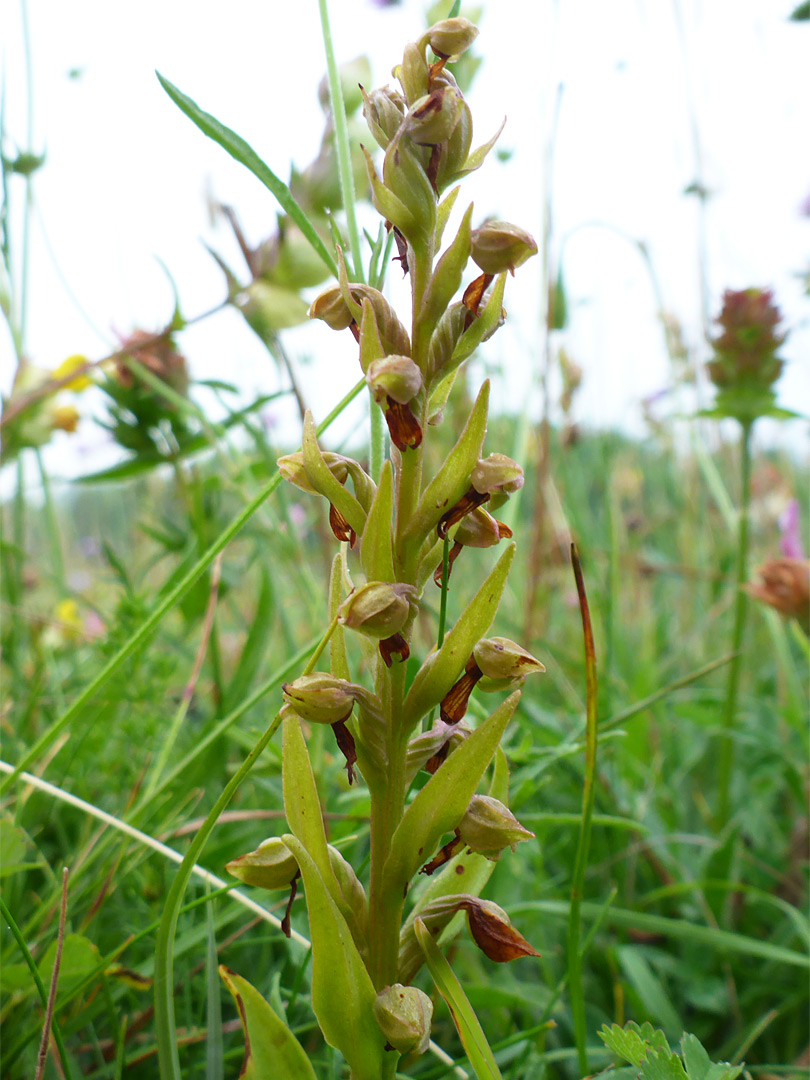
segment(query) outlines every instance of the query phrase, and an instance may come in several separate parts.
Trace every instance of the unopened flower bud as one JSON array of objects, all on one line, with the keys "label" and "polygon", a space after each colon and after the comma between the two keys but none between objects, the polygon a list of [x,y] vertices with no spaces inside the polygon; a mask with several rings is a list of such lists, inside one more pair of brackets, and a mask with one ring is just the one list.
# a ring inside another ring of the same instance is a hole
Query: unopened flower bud
[{"label": "unopened flower bud", "polygon": [[442,59],[455,60],[465,52],[472,44],[478,35],[478,28],[468,19],[458,16],[453,18],[447,18],[436,23],[427,31],[425,38],[434,54]]},{"label": "unopened flower bud", "polygon": [[728,290],[724,293],[722,310],[717,320],[723,332],[711,342],[715,356],[707,365],[709,374],[718,391],[715,414],[736,417],[740,422],[747,423],[773,410],[775,402],[772,386],[781,373],[783,362],[776,354],[786,335],[775,333],[781,318],[779,309],[773,302],[773,293],[767,289],[750,288],[738,291]]},{"label": "unopened flower bud", "polygon": [[377,996],[373,1006],[374,1016],[390,1047],[402,1053],[423,1054],[429,1045],[433,1007],[429,997],[417,988],[396,983],[384,988]]},{"label": "unopened flower bud", "polygon": [[74,433],[77,429],[80,417],[78,410],[73,405],[67,404],[61,404],[53,407],[50,413],[52,428],[69,433]]},{"label": "unopened flower bud", "polygon": [[350,326],[354,319],[343,297],[339,286],[332,286],[323,292],[314,300],[309,309],[309,318],[323,320],[332,330],[342,330]]},{"label": "unopened flower bud", "polygon": [[462,545],[477,548],[487,548],[497,545],[501,539],[511,536],[511,529],[494,519],[483,507],[476,507],[467,515],[459,523],[454,534],[454,540]]},{"label": "unopened flower bud", "polygon": [[770,560],[758,567],[755,572],[759,580],[744,587],[751,597],[764,603],[778,611],[786,618],[796,618],[806,631],[810,631],[810,561],[791,558],[781,558]]},{"label": "unopened flower bud", "polygon": [[299,325],[306,321],[308,309],[306,304],[294,289],[282,287],[268,282],[262,279],[256,279],[236,297],[235,303],[244,316],[249,325],[263,342],[269,341],[281,330]]},{"label": "unopened flower bud", "polygon": [[474,795],[458,827],[459,833],[464,843],[475,852],[483,855],[495,862],[506,847],[514,849],[517,843],[534,838],[534,834],[523,827],[505,805],[498,800],[489,796]]},{"label": "unopened flower bud", "polygon": [[405,129],[413,142],[418,145],[433,146],[446,142],[451,136],[461,116],[461,98],[453,87],[446,86],[435,90],[414,103],[405,121]]},{"label": "unopened flower bud", "polygon": [[292,682],[283,684],[283,694],[285,702],[302,718],[310,722],[330,725],[346,720],[352,710],[356,694],[356,687],[351,683],[323,672],[316,672],[300,677]]},{"label": "unopened flower bud", "polygon": [[542,672],[546,669],[541,662],[512,640],[500,637],[480,639],[474,648],[473,655],[478,666],[485,677],[492,680],[511,680],[521,678],[534,672]]},{"label": "unopened flower bud", "polygon": [[394,137],[402,124],[406,110],[405,100],[396,89],[386,86],[367,93],[363,91],[364,102],[363,113],[372,134],[380,147],[385,150]]},{"label": "unopened flower bud", "polygon": [[230,874],[247,884],[267,889],[279,889],[286,888],[299,871],[297,861],[280,838],[275,837],[265,840],[255,851],[242,855],[225,865]]},{"label": "unopened flower bud", "polygon": [[414,399],[422,387],[422,375],[418,366],[407,356],[390,355],[371,362],[366,373],[366,379],[376,401],[381,403],[388,397],[401,404],[406,404]]},{"label": "unopened flower bud", "polygon": [[529,258],[537,253],[537,244],[529,233],[515,225],[499,221],[489,221],[471,234],[471,255],[476,264],[487,274],[496,275],[505,271],[513,271]]},{"label": "unopened flower bud", "polygon": [[394,73],[401,83],[407,104],[411,105],[428,93],[430,76],[429,68],[424,54],[425,50],[415,43],[409,43],[404,49],[402,64],[395,68]]},{"label": "unopened flower bud", "polygon": [[370,582],[353,592],[338,608],[338,620],[341,624],[375,639],[387,639],[399,633],[405,625],[410,615],[411,603],[415,603],[417,590],[412,585],[384,582]]},{"label": "unopened flower bud", "polygon": [[[294,453],[280,457],[277,461],[277,465],[283,478],[300,489],[310,494],[318,494],[308,478],[304,464],[303,453],[299,451]],[[322,455],[330,471],[340,484],[344,484],[349,474],[350,468],[349,460],[336,453],[325,451]]]},{"label": "unopened flower bud", "polygon": [[492,453],[487,458],[478,460],[471,473],[471,483],[477,492],[490,495],[501,494],[508,495],[516,492],[522,488],[524,483],[524,475],[521,466],[505,455],[500,453]]}]

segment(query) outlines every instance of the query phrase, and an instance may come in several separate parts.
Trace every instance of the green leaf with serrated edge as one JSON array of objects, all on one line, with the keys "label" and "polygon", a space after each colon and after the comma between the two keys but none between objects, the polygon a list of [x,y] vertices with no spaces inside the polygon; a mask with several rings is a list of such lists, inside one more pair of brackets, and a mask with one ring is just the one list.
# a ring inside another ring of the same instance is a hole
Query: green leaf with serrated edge
[{"label": "green leaf with serrated edge", "polygon": [[735,1080],[744,1069],[744,1065],[731,1065],[727,1063],[713,1063],[706,1075],[705,1080]]},{"label": "green leaf with serrated edge", "polygon": [[305,1051],[287,1025],[249,982],[224,965],[220,965],[219,973],[237,1006],[245,1039],[245,1056],[240,1075],[240,1080],[276,1080],[280,1077],[290,1080],[318,1080]]},{"label": "green leaf with serrated edge", "polygon": [[705,1080],[706,1076],[712,1065],[711,1059],[699,1040],[692,1034],[684,1033],[681,1040],[681,1050],[686,1070],[690,1080]]},{"label": "green leaf with serrated edge", "polygon": [[471,1066],[479,1080],[503,1080],[496,1061],[476,1015],[449,963],[439,949],[421,920],[417,920],[415,927],[418,940],[425,956],[425,960],[436,987],[446,1002],[449,1008]]},{"label": "green leaf with serrated edge", "polygon": [[293,197],[287,185],[276,176],[244,139],[203,110],[190,98],[157,72],[156,73],[162,87],[176,104],[203,133],[215,141],[235,159],[249,169],[271,192],[285,211],[298,226],[303,234],[331,272],[337,277],[337,268],[334,260],[302,208]]},{"label": "green leaf with serrated edge", "polygon": [[[433,273],[424,306],[417,314],[415,338],[418,343],[427,342],[439,319],[459,289],[470,252],[471,218],[473,207],[472,202],[465,213],[456,236],[448,248],[441,256]],[[414,345],[415,353],[420,346]]]},{"label": "green leaf with serrated edge", "polygon": [[393,892],[405,887],[422,864],[434,855],[441,836],[457,827],[488,766],[520,699],[520,690],[512,694],[450,755],[408,806],[392,838],[391,849],[384,868],[385,883]]},{"label": "green leaf with serrated edge", "polygon": [[623,1027],[616,1024],[610,1026],[604,1025],[598,1034],[609,1050],[618,1057],[634,1066],[639,1066],[648,1050],[658,1048],[669,1051],[669,1045],[663,1032],[654,1028],[646,1021],[641,1027],[631,1020]]},{"label": "green leaf with serrated edge", "polygon": [[437,250],[441,243],[444,230],[451,213],[460,190],[460,186],[456,186],[446,194],[438,205],[437,210],[437,221],[434,236],[434,246]]},{"label": "green leaf with serrated edge", "polygon": [[304,422],[302,441],[304,464],[308,478],[313,487],[331,503],[343,516],[355,532],[360,536],[365,528],[366,514],[356,497],[333,476],[324,459],[317,441],[316,428],[311,413],[307,409]]},{"label": "green leaf with serrated edge", "polygon": [[408,732],[430,709],[439,704],[461,675],[478,641],[484,637],[494,618],[516,550],[516,544],[508,545],[493,569],[451,630],[447,633],[440,649],[426,658],[416,675],[403,704],[403,729]]},{"label": "green leaf with serrated edge", "polygon": [[462,335],[457,343],[449,362],[450,366],[456,366],[468,358],[486,336],[495,329],[500,320],[507,273],[499,275],[485,306],[478,317]]},{"label": "green leaf with serrated edge", "polygon": [[298,717],[291,713],[284,717],[282,767],[284,807],[289,826],[293,833],[306,848],[314,862],[333,900],[344,913],[351,925],[351,915],[331,866],[321,810],[309,756]]},{"label": "green leaf with serrated edge", "polygon": [[412,212],[380,181],[370,155],[366,149],[361,146],[366,159],[368,174],[371,187],[373,205],[380,215],[390,222],[406,236],[412,234],[416,224]]},{"label": "green leaf with serrated edge", "polygon": [[438,525],[441,518],[466,492],[470,485],[470,475],[481,453],[487,425],[489,394],[489,380],[484,381],[464,429],[436,475],[425,489],[412,519],[406,531],[406,539],[423,538]]},{"label": "green leaf with serrated edge", "polygon": [[354,1080],[378,1080],[383,1071],[384,1038],[373,1016],[373,1008],[376,992],[346,923],[326,887],[317,867],[302,844],[294,836],[285,835],[281,837],[298,862],[304,883],[312,944],[312,1006],[326,1041],[341,1052],[347,1060]]},{"label": "green leaf with serrated edge", "polygon": [[663,1049],[649,1051],[641,1064],[641,1076],[646,1080],[687,1080],[685,1071],[680,1058],[676,1053]]},{"label": "green leaf with serrated edge", "polygon": [[499,128],[491,139],[470,153],[466,160],[463,168],[457,172],[449,182],[454,182],[460,179],[481,167],[486,157],[493,147],[499,138],[504,128],[506,121],[505,117]]},{"label": "green leaf with serrated edge", "polygon": [[376,495],[369,512],[361,539],[360,555],[363,569],[368,581],[395,582],[393,561],[392,538],[393,502],[394,496],[393,473],[390,461],[385,461],[380,475]]}]

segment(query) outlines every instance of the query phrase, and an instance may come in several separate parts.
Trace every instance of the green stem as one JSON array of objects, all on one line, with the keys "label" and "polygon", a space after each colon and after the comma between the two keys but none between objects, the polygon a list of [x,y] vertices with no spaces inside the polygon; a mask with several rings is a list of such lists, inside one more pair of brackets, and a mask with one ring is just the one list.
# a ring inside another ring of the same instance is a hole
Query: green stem
[{"label": "green stem", "polygon": [[327,66],[327,72],[335,131],[334,139],[337,154],[339,178],[354,271],[353,280],[363,282],[364,276],[360,238],[355,209],[355,193],[347,121],[340,77],[335,57],[329,17],[327,0],[319,0],[318,4]]},{"label": "green stem", "polygon": [[370,474],[375,483],[379,481],[385,456],[385,427],[382,410],[374,400],[373,396],[369,390],[370,440],[369,450]]},{"label": "green stem", "polygon": [[581,928],[581,909],[588,858],[593,811],[598,733],[598,687],[596,661],[592,627],[580,562],[576,547],[572,544],[571,553],[581,611],[585,649],[586,683],[587,690],[586,701],[585,771],[583,792],[582,821],[573,876],[567,938],[568,981],[579,1068],[582,1076],[589,1072],[586,1045],[586,1028],[585,1005],[582,977],[582,953],[580,948]]},{"label": "green stem", "polygon": [[35,452],[41,480],[43,493],[43,505],[50,548],[51,570],[59,591],[62,595],[66,595],[65,567],[61,539],[52,495],[50,481],[44,463],[41,451],[38,447]]},{"label": "green stem", "polygon": [[[48,1004],[48,993],[45,987],[36,964],[12,915],[1,896],[0,897],[0,913],[12,932],[28,967],[34,982],[44,1010],[47,1012]],[[63,1041],[60,1028],[54,1017],[51,1021],[51,1028],[58,1050],[66,1080],[71,1080],[72,1074],[70,1068],[70,1062]]]},{"label": "green stem", "polygon": [[731,647],[732,659],[729,668],[718,773],[717,827],[722,830],[729,818],[730,800],[730,787],[734,755],[734,732],[736,724],[736,710],[741,667],[741,653],[744,636],[747,611],[747,596],[743,588],[747,577],[748,540],[752,455],[751,438],[753,422],[742,423],[741,453],[741,501],[738,533],[735,584],[736,589],[734,622]]},{"label": "green stem", "polygon": [[[281,482],[281,474],[277,472],[181,579],[70,706],[35,743],[0,786],[0,794],[6,792],[15,782],[20,773],[36,760],[71,723],[102,687],[106,684],[133,653],[143,644],[168,611],[183,598],[216,557],[231,541]],[[315,430],[321,435],[365,385],[365,379],[361,379]]]}]

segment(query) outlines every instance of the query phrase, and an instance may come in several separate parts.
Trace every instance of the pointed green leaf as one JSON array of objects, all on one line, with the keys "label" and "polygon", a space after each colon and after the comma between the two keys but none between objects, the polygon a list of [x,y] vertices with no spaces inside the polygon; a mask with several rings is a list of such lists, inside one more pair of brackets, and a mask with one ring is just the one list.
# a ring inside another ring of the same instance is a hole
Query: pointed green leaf
[{"label": "pointed green leaf", "polygon": [[[299,841],[304,845],[315,864],[334,901],[342,910],[347,907],[331,865],[319,800],[308,752],[298,717],[291,713],[283,718],[283,791],[285,812],[290,828]],[[350,912],[346,911],[346,915],[351,919]]]},{"label": "pointed green leaf", "polygon": [[271,192],[285,211],[293,220],[333,275],[337,278],[337,266],[314,227],[301,207],[293,197],[287,185],[276,176],[244,139],[203,110],[191,99],[165,78],[156,72],[158,78],[163,88],[175,103],[203,133],[223,147],[234,159],[248,168]]},{"label": "pointed green leaf", "polygon": [[386,461],[383,466],[375,498],[370,509],[361,541],[361,562],[368,581],[395,582],[392,543],[393,499],[393,474],[390,461]]},{"label": "pointed green leaf", "polygon": [[406,532],[406,539],[422,539],[438,524],[442,517],[468,490],[472,470],[480,456],[487,425],[489,394],[489,381],[485,379],[464,429],[436,475],[426,488]]},{"label": "pointed green leaf", "polygon": [[471,1066],[479,1080],[503,1080],[496,1061],[476,1015],[449,963],[439,949],[422,921],[417,919],[415,926],[417,937],[424,953],[427,966],[435,984],[449,1008]]},{"label": "pointed green leaf", "polygon": [[280,1077],[290,1080],[318,1080],[306,1053],[290,1029],[250,983],[233,971],[221,964],[219,972],[237,1006],[245,1038],[245,1057],[239,1080],[276,1080]]},{"label": "pointed green leaf", "polygon": [[409,731],[430,709],[439,704],[461,675],[476,643],[485,635],[495,616],[516,549],[515,544],[509,544],[491,572],[456,623],[446,636],[439,651],[428,656],[417,673],[403,704],[404,731]]},{"label": "pointed green leaf", "polygon": [[682,1036],[681,1047],[685,1067],[690,1080],[705,1080],[712,1064],[708,1054],[698,1039],[692,1034],[686,1033]]},{"label": "pointed green leaf", "polygon": [[442,199],[437,208],[437,220],[434,238],[434,245],[437,250],[440,246],[443,233],[455,203],[461,187],[457,185],[448,192]]},{"label": "pointed green leaf", "polygon": [[472,202],[464,215],[455,238],[439,260],[434,271],[423,308],[417,315],[416,341],[420,343],[426,342],[435,328],[439,319],[452,300],[460,286],[463,274],[470,252],[471,218],[473,207]]},{"label": "pointed green leaf", "polygon": [[455,176],[453,180],[459,179],[480,168],[488,154],[494,146],[503,130],[507,119],[505,117],[499,128],[492,138],[469,154],[463,167]]},{"label": "pointed green leaf", "polygon": [[520,692],[516,691],[507,698],[445,761],[407,808],[392,838],[391,848],[384,870],[387,887],[394,891],[405,887],[422,864],[434,854],[443,835],[457,827],[488,766],[520,699]]},{"label": "pointed green leaf", "polygon": [[317,439],[316,428],[311,414],[308,409],[304,421],[302,448],[307,475],[313,487],[328,500],[343,516],[357,535],[362,535],[365,525],[366,515],[357,498],[353,495],[333,476],[322,455]]},{"label": "pointed green leaf", "polygon": [[304,883],[313,949],[312,992],[313,1009],[326,1041],[345,1056],[354,1080],[378,1080],[383,1073],[384,1039],[372,1013],[376,992],[346,923],[331,896],[316,865],[302,844],[294,836],[286,835],[282,838],[298,861]]}]

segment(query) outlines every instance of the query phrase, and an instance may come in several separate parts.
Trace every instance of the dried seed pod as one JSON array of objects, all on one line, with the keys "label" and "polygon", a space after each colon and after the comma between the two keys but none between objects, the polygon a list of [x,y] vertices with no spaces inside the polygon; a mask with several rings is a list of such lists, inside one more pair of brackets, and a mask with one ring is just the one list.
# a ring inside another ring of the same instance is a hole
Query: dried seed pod
[{"label": "dried seed pod", "polygon": [[541,956],[530,943],[513,928],[506,912],[494,903],[476,898],[465,905],[467,912],[470,931],[476,943],[489,959],[501,963],[508,962],[524,956]]},{"label": "dried seed pod", "polygon": [[396,983],[384,988],[377,996],[373,1006],[374,1016],[391,1049],[417,1055],[424,1053],[429,1045],[433,1007],[429,997],[417,988]]},{"label": "dried seed pod", "polygon": [[473,851],[493,861],[497,861],[505,847],[514,848],[519,842],[534,838],[534,834],[521,825],[507,807],[500,801],[489,796],[474,795],[464,816],[458,826],[458,831],[465,844]]}]

